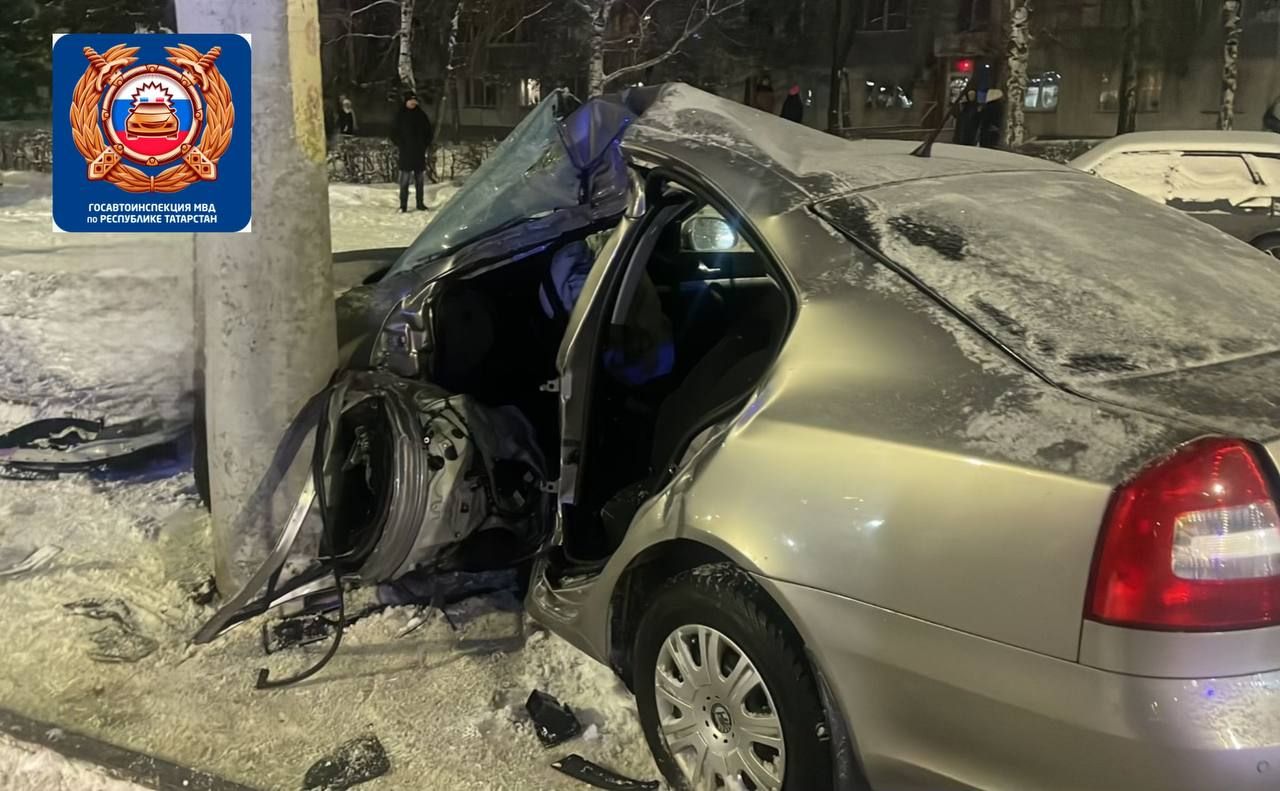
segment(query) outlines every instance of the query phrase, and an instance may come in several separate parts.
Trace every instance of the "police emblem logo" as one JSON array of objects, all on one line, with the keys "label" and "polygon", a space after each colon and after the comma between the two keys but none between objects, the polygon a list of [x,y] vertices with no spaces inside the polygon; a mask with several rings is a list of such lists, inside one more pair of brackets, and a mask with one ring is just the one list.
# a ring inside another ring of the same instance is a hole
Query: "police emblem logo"
[{"label": "police emblem logo", "polygon": [[53,229],[59,232],[245,232],[252,231],[252,40],[247,34],[184,33],[86,34],[55,34],[52,41],[53,93],[56,110],[53,132]]},{"label": "police emblem logo", "polygon": [[[138,48],[117,44],[100,54],[91,47],[82,48],[88,63],[74,90],[70,113],[73,141],[86,162],[88,179],[107,181],[128,192],[177,192],[201,180],[214,181],[218,176],[217,162],[229,146],[234,125],[234,107],[230,87],[215,65],[222,49],[216,45],[205,53],[185,44],[167,48],[169,65],[150,63],[136,65]],[[149,174],[135,166],[154,166],[175,163],[158,174]]]}]

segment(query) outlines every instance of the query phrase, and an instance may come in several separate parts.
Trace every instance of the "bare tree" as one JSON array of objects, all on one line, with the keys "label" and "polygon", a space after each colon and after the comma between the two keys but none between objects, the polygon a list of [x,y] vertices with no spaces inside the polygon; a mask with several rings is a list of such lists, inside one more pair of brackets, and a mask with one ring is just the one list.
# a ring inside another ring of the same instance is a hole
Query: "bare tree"
[{"label": "bare tree", "polygon": [[394,25],[389,23],[386,16],[380,18],[374,10],[386,7],[395,7],[399,10],[400,0],[347,0],[342,7],[322,11],[322,20],[337,23],[341,32],[322,41],[322,49],[341,44],[345,49],[345,82],[359,82],[358,76],[367,74],[370,68],[379,71],[387,66],[396,50],[381,43],[396,40],[399,36]]},{"label": "bare tree", "polygon": [[416,83],[414,75],[412,56],[412,28],[415,0],[400,0],[400,22],[398,34],[398,52],[397,71],[402,87],[410,91],[416,91]]},{"label": "bare tree", "polygon": [[1137,125],[1138,72],[1143,18],[1143,0],[1128,0],[1127,6],[1128,12],[1124,34],[1123,58],[1118,98],[1117,135],[1136,131]]},{"label": "bare tree", "polygon": [[1222,19],[1224,38],[1221,97],[1218,121],[1218,128],[1222,130],[1230,130],[1234,128],[1235,101],[1238,84],[1239,50],[1242,30],[1242,0],[1222,0]]},{"label": "bare tree", "polygon": [[1031,7],[1030,0],[1007,0],[1007,18],[1006,22],[1007,42],[1006,110],[1004,120],[1003,138],[1008,147],[1015,148],[1022,146],[1025,141],[1025,100],[1028,84],[1028,62],[1031,39],[1030,20]]},{"label": "bare tree", "polygon": [[[659,21],[661,12],[676,4],[677,0],[646,0],[643,6],[633,8],[623,0],[573,0],[574,5],[584,13],[588,24],[589,58],[589,93],[598,96],[612,83],[629,76],[642,73],[676,55],[686,43],[696,36],[706,24],[732,10],[743,6],[746,0],[680,0],[688,3],[687,13],[666,38],[667,44],[657,44],[657,52],[647,55],[664,36]],[[615,13],[626,6],[634,17],[636,27],[620,40],[608,40],[609,24]],[[634,62],[606,74],[605,54],[609,51],[628,51]]]},{"label": "bare tree", "polygon": [[[467,4],[466,0],[456,0],[453,12],[449,19],[444,59],[445,73],[443,88],[440,92],[436,116],[441,130],[449,129],[456,138],[461,125],[460,109],[460,98],[457,77],[457,54],[461,25]],[[450,120],[446,124],[446,114]]]},{"label": "bare tree", "polygon": [[843,83],[843,72],[853,47],[863,10],[863,0],[835,0],[832,24],[833,40],[833,48],[830,69],[828,115],[828,131],[835,132],[843,127],[842,87]]}]

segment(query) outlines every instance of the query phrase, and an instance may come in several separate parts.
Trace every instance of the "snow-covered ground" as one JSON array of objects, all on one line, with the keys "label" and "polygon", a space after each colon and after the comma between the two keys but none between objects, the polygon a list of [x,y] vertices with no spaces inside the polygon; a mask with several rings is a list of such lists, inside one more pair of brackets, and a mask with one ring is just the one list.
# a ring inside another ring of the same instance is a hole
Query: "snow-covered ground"
[{"label": "snow-covered ground", "polygon": [[96,767],[68,759],[49,749],[17,741],[0,734],[0,787],[8,791],[145,791],[143,787],[109,777]]},{"label": "snow-covered ground", "polygon": [[[238,628],[207,647],[190,647],[188,639],[213,610],[192,602],[188,592],[210,573],[207,527],[180,460],[143,470],[126,480],[76,475],[52,481],[0,481],[0,566],[44,544],[63,548],[47,567],[21,577],[0,580],[6,618],[0,619],[0,707],[259,788],[297,789],[307,768],[342,742],[372,732],[391,756],[392,773],[360,788],[569,791],[583,786],[549,769],[550,762],[574,751],[635,777],[656,777],[630,696],[607,668],[598,665],[496,600],[474,600],[449,622],[437,615],[420,628],[398,637],[415,613],[411,608],[393,608],[355,624],[334,661],[317,676],[294,687],[265,693],[252,688],[259,666],[283,675],[311,663],[323,645],[264,657],[257,623]],[[0,196],[0,432],[39,415],[125,416],[180,409],[190,381],[190,237],[54,235],[50,228],[47,177],[4,173]],[[417,236],[429,213],[398,214],[394,186],[333,185],[330,195],[335,250],[398,246]],[[154,652],[134,663],[103,663],[88,656],[109,621],[94,620],[63,606],[86,599],[126,601],[140,632],[155,643]],[[54,758],[15,743],[0,742],[0,788],[133,790],[104,778],[72,779]],[[585,736],[558,749],[543,750],[524,715],[524,701],[534,687],[549,691],[576,708],[589,728]],[[46,780],[9,781],[9,773],[29,779],[43,763],[54,767]],[[440,187],[427,201],[437,207],[452,187]]]}]

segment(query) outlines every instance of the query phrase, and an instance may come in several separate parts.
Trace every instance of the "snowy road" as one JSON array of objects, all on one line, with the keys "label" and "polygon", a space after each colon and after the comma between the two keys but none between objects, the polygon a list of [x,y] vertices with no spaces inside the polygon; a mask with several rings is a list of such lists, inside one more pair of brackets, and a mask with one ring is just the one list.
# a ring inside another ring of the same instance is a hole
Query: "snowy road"
[{"label": "snowy road", "polygon": [[[495,600],[474,600],[448,623],[438,616],[407,636],[397,636],[415,613],[406,607],[388,610],[355,624],[335,660],[319,676],[287,690],[259,692],[252,685],[259,666],[285,674],[315,659],[311,648],[264,658],[257,624],[238,629],[208,647],[190,648],[186,641],[212,610],[189,601],[189,589],[209,574],[207,532],[187,474],[173,464],[121,481],[78,476],[43,482],[0,481],[0,554],[9,560],[43,544],[64,549],[49,566],[20,578],[0,580],[1,620],[0,707],[259,788],[297,789],[308,766],[343,742],[369,732],[379,737],[391,758],[392,772],[361,789],[449,789],[453,791],[568,791],[584,787],[550,770],[549,762],[574,751],[636,777],[658,776],[641,736],[632,700],[612,674]],[[50,229],[47,178],[5,173],[0,191],[0,432],[39,415],[125,416],[181,410],[190,379],[190,237],[54,235]],[[428,215],[398,215],[393,187],[334,185],[330,195],[335,251],[401,245],[415,237]],[[136,663],[103,663],[88,656],[102,625],[63,606],[89,598],[125,601],[154,651]],[[524,700],[536,686],[577,707],[588,728],[584,737],[551,752],[540,747],[523,711]],[[10,742],[0,742],[0,788],[25,788],[9,777],[35,777],[33,765],[58,761]],[[106,779],[94,785],[53,774],[30,788],[134,791]]]}]

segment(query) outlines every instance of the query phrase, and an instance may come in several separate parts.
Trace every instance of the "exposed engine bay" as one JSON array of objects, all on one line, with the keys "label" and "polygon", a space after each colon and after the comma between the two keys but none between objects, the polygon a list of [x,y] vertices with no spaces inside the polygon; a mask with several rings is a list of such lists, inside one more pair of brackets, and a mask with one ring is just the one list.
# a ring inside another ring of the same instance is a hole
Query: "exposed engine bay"
[{"label": "exposed engine bay", "polygon": [[[387,584],[413,571],[438,573],[513,567],[533,557],[549,526],[550,500],[546,492],[546,466],[530,421],[514,406],[489,406],[469,395],[455,395],[437,386],[378,371],[343,371],[298,414],[278,449],[276,467],[286,467],[297,457],[309,433],[315,436],[310,475],[272,554],[242,590],[230,598],[196,636],[195,643],[206,643],[236,625],[286,604],[317,614],[338,609],[337,624],[348,623],[342,597],[351,587]],[[319,553],[303,558],[293,551],[305,522],[316,515],[320,524]],[[318,671],[336,651],[342,638],[339,625],[329,652],[313,669],[284,681],[268,681],[265,672],[258,677],[260,689],[296,682]],[[282,476],[268,476],[254,501],[268,500]],[[261,514],[251,506],[240,517],[250,521]],[[286,579],[286,562],[303,569]]]}]

